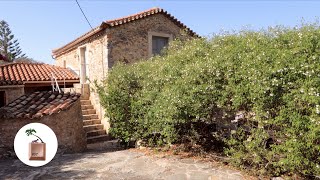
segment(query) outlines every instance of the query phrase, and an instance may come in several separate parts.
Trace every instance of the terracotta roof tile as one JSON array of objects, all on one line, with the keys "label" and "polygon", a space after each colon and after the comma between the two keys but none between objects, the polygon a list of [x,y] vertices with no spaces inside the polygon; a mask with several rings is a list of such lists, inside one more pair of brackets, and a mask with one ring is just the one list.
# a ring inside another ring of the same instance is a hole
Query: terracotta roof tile
[{"label": "terracotta roof tile", "polygon": [[79,81],[79,77],[71,70],[69,69],[51,65],[45,64],[20,63],[9,63],[11,64],[6,64],[0,65],[0,86],[3,85],[17,85],[25,83],[28,83],[28,81],[51,81],[52,72],[59,82],[60,79],[61,80],[72,80]]},{"label": "terracotta roof tile", "polygon": [[178,26],[187,30],[187,32],[191,34],[192,36],[199,37],[197,34],[169,13],[161,8],[157,7],[156,7],[143,11],[139,13],[124,17],[111,20],[104,21],[101,25],[95,28],[79,37],[67,44],[60,48],[54,49],[52,52],[53,56],[57,56],[66,52],[72,48],[73,47],[79,44],[85,40],[97,34],[103,30],[107,28],[113,28],[111,27],[122,25],[130,22],[148,17],[157,14],[162,14],[169,18],[172,21]]},{"label": "terracotta roof tile", "polygon": [[4,107],[0,108],[0,118],[39,118],[43,116],[54,114],[67,109],[75,102],[80,98],[80,94],[63,93],[54,92],[50,91],[43,91],[39,92],[35,92],[29,95],[24,95],[20,97]]},{"label": "terracotta roof tile", "polygon": [[105,23],[111,26],[115,26],[120,25],[136,20],[148,17],[149,16],[157,14],[163,14],[166,16],[180,27],[182,28],[186,28],[188,32],[192,34],[193,35],[198,36],[197,34],[186,26],[180,21],[179,21],[173,16],[162,8],[155,7],[150,9],[149,9],[132,15],[124,17],[111,20],[105,21]]}]

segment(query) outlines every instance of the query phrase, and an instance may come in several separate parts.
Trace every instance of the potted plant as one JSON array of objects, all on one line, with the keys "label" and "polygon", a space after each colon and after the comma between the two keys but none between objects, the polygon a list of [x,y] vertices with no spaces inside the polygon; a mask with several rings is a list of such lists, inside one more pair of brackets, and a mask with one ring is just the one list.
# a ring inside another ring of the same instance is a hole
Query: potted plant
[{"label": "potted plant", "polygon": [[[29,160],[45,160],[46,154],[46,145],[42,139],[34,133],[37,133],[35,129],[29,128],[31,129],[27,129],[25,132],[27,136],[31,136],[31,135],[36,137],[39,139],[33,140],[33,141],[29,143]],[[42,142],[37,142],[40,140]]]}]

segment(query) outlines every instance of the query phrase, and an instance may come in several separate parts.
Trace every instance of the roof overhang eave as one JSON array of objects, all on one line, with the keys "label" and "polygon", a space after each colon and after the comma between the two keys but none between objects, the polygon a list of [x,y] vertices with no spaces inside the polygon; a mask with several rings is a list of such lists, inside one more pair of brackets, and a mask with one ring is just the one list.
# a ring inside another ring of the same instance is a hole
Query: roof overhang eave
[{"label": "roof overhang eave", "polygon": [[93,30],[93,31],[88,33],[88,34],[83,36],[78,39],[75,40],[75,41],[68,44],[60,48],[54,49],[52,52],[52,56],[54,59],[64,53],[69,51],[69,50],[74,48],[74,47],[79,45],[82,42],[90,38],[103,30],[109,26],[107,23],[103,22],[98,28]]},{"label": "roof overhang eave", "polygon": [[[33,84],[46,83],[50,83],[53,81],[26,81],[23,83],[28,84]],[[68,83],[72,82],[76,83],[81,81],[79,79],[77,80],[57,80],[58,83],[64,82]]]}]

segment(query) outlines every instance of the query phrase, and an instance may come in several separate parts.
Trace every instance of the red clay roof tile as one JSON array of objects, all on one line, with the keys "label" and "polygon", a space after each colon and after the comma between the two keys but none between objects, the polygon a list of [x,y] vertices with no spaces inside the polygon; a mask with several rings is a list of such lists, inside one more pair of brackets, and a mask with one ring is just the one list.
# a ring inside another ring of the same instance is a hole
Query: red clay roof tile
[{"label": "red clay roof tile", "polygon": [[25,83],[27,83],[30,81],[51,81],[52,72],[58,81],[67,80],[73,80],[77,83],[79,81],[79,77],[72,70],[56,66],[45,64],[41,64],[21,63],[9,63],[11,64],[6,64],[0,65],[0,86],[3,85],[17,85]]},{"label": "red clay roof tile", "polygon": [[63,111],[69,108],[75,102],[80,98],[80,94],[62,93],[55,92],[49,91],[43,91],[41,92],[35,92],[31,94],[22,96],[12,102],[4,107],[0,108],[0,118],[39,118],[43,116],[49,115]]}]

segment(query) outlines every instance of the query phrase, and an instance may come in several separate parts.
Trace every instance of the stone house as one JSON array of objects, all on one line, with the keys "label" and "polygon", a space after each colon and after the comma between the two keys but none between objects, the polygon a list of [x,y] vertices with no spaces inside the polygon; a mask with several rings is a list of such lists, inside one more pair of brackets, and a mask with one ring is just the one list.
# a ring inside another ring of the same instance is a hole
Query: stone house
[{"label": "stone house", "polygon": [[87,94],[87,99],[91,101],[106,131],[108,131],[109,126],[108,121],[104,116],[104,112],[100,104],[98,94],[91,90],[93,87],[91,83],[96,80],[101,81],[105,78],[110,68],[117,62],[132,63],[143,59],[147,59],[157,54],[160,54],[162,49],[167,46],[169,42],[175,39],[187,39],[199,36],[166,11],[160,8],[153,8],[148,10],[132,15],[112,20],[105,21],[99,26],[86,33],[58,49],[54,49],[52,52],[56,65],[74,70],[80,77],[80,81],[82,90],[82,94]]}]

